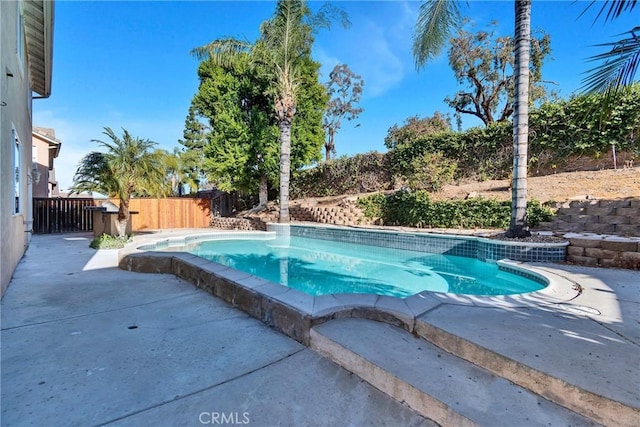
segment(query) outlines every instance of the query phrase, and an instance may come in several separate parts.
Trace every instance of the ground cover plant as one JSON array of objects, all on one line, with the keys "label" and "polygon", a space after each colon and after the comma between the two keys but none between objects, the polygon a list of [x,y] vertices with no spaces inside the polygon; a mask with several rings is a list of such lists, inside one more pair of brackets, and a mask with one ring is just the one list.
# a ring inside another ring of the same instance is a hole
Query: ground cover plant
[{"label": "ground cover plant", "polygon": [[121,237],[117,236],[112,236],[107,234],[103,234],[94,238],[90,244],[90,247],[94,249],[119,249],[123,248],[130,239],[128,236]]},{"label": "ground cover plant", "polygon": [[[358,199],[358,205],[364,212],[365,216],[371,219],[381,219],[384,225],[407,226],[423,228],[506,228],[509,224],[511,212],[511,205],[509,201],[502,201],[491,199],[477,198],[458,200],[432,201],[426,190],[400,191],[387,195],[380,193],[363,197]],[[549,207],[545,206],[534,200],[530,200],[527,205],[527,223],[531,226],[536,226],[541,222],[549,221],[555,212]]]}]

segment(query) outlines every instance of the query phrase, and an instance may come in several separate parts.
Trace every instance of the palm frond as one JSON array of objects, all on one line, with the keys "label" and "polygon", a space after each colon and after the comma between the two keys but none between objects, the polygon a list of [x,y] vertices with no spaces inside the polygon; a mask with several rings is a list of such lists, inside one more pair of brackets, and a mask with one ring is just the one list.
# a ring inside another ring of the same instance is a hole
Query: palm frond
[{"label": "palm frond", "polygon": [[592,0],[583,11],[580,16],[584,15],[590,8],[596,4],[602,3],[600,10],[594,19],[594,23],[603,16],[605,22],[611,21],[619,17],[623,13],[632,11],[637,4],[637,0],[608,0],[602,1]]},{"label": "palm frond", "polygon": [[448,41],[452,32],[461,24],[461,15],[456,1],[452,0],[427,0],[420,7],[418,17],[414,31],[413,46],[413,52],[416,68],[419,69],[427,62],[437,57]]},{"label": "palm frond", "polygon": [[215,40],[206,45],[192,49],[191,54],[193,55],[199,60],[211,59],[216,64],[224,67],[228,67],[232,66],[235,60],[241,53],[245,53],[251,50],[252,45],[248,42],[234,38],[228,37]]},{"label": "palm frond", "polygon": [[105,148],[106,152],[91,152],[82,159],[74,177],[73,191],[95,191],[125,200],[133,194],[141,194],[162,196],[168,192],[164,188],[166,168],[162,164],[162,160],[159,154],[151,151],[156,143],[147,139],[141,139],[133,136],[124,128],[122,138],[115,134],[111,128],[106,127],[103,132],[111,141],[92,140]]},{"label": "palm frond", "polygon": [[97,192],[110,196],[115,195],[116,191],[115,181],[111,179],[107,160],[103,152],[91,152],[82,159],[73,177],[73,184],[71,190],[72,193],[79,193],[83,191],[91,192]]},{"label": "palm frond", "polygon": [[330,29],[331,25],[331,22],[336,21],[345,29],[350,27],[351,23],[346,12],[342,9],[335,6],[331,3],[325,3],[311,19],[311,26],[314,30],[322,28]]},{"label": "palm frond", "polygon": [[582,91],[589,93],[602,92],[608,93],[615,92],[621,88],[629,85],[633,83],[639,67],[640,67],[640,27],[636,27],[627,33],[628,37],[622,39],[615,42],[597,45],[602,46],[610,47],[609,51],[590,57],[588,62],[600,62],[600,64],[586,72],[588,75],[582,80],[583,86]]}]

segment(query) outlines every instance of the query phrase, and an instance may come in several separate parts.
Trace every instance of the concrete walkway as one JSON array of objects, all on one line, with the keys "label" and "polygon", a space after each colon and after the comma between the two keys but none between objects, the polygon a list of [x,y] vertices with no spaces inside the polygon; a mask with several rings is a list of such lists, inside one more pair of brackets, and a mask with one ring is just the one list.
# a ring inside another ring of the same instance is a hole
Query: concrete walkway
[{"label": "concrete walkway", "polygon": [[[427,420],[320,355],[232,307],[172,275],[130,273],[117,268],[117,251],[94,251],[88,247],[90,234],[35,236],[2,301],[2,425],[204,425],[208,424],[299,425],[434,425]],[[465,296],[430,297],[429,308],[416,318],[414,333],[435,343],[439,369],[443,370],[444,349],[474,363],[455,361],[453,367],[465,372],[478,365],[498,375],[476,374],[458,375],[470,384],[453,387],[451,408],[470,400],[469,418],[481,425],[497,425],[483,405],[495,412],[495,404],[510,395],[501,391],[492,400],[488,387],[512,389],[501,377],[562,404],[568,391],[588,404],[582,389],[599,405],[598,396],[625,405],[625,418],[616,424],[616,405],[600,410],[604,425],[631,425],[640,405],[640,271],[550,265],[537,265],[580,286],[582,294],[564,304],[517,305],[496,297],[493,305]],[[337,319],[314,329],[353,352],[342,365],[361,375],[352,363],[355,356],[379,363],[381,373],[399,371],[398,352],[404,354],[407,363],[425,358],[426,344],[405,331],[369,320]],[[585,425],[589,422],[518,390],[520,403],[504,405],[513,421],[522,415],[517,425]],[[413,368],[394,373],[399,389],[407,382],[418,388],[420,373],[427,387],[434,376]],[[452,384],[446,371],[430,402],[421,394],[417,403],[429,406],[422,413],[432,414],[438,400],[444,403],[446,396],[438,395]],[[484,377],[488,386],[471,385]],[[402,348],[415,344],[416,354]],[[452,413],[443,411],[443,421]],[[378,385],[383,390],[391,381]]]},{"label": "concrete walkway", "polygon": [[361,426],[368,425],[413,426],[433,424],[327,359],[223,302],[170,275],[130,273],[117,268],[117,251],[95,251],[87,247],[92,236],[86,234],[33,236],[30,247],[17,269],[2,302],[1,363],[1,422],[2,426],[172,425],[221,425],[246,424],[260,426]]}]

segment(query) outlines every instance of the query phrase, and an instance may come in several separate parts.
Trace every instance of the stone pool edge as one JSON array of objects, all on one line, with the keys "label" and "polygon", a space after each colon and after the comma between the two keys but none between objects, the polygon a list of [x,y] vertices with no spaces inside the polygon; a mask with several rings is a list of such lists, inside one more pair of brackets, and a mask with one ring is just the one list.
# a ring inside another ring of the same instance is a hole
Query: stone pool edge
[{"label": "stone pool edge", "polygon": [[[416,325],[420,316],[443,304],[504,308],[529,307],[564,304],[578,296],[582,290],[578,284],[543,268],[517,261],[503,260],[497,261],[501,268],[525,275],[532,275],[549,284],[543,289],[532,293],[497,296],[483,296],[461,295],[425,291],[406,298],[365,294],[341,294],[314,296],[184,252],[161,252],[156,249],[195,242],[212,238],[273,238],[275,233],[250,231],[244,232],[233,231],[190,234],[176,237],[152,237],[130,243],[118,253],[119,268],[133,272],[173,274],[218,297],[300,342],[309,346],[310,328],[336,318],[354,317],[380,321],[401,327],[411,333],[416,333]],[[152,246],[157,251],[148,251]]]}]

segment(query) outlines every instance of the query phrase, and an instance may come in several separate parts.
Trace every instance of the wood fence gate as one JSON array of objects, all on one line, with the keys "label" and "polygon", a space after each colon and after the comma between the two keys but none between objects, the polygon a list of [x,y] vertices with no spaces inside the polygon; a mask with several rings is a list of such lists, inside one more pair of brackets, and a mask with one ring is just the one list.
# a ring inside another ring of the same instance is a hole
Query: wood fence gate
[{"label": "wood fence gate", "polygon": [[72,232],[93,231],[92,212],[84,208],[90,206],[95,206],[94,200],[89,198],[82,199],[80,198],[67,199],[57,198],[33,198],[33,230],[34,234],[42,234]]}]

